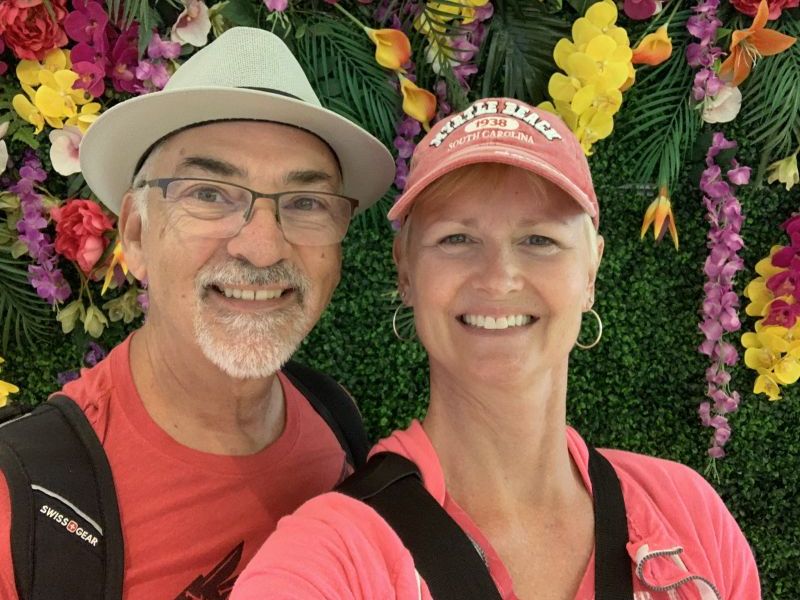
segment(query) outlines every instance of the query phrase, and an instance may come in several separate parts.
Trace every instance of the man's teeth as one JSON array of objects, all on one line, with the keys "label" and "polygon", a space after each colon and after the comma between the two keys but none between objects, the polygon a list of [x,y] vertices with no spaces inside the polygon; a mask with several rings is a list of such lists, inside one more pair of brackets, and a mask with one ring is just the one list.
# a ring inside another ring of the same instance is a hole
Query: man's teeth
[{"label": "man's teeth", "polygon": [[526,325],[531,322],[531,315],[510,315],[502,317],[497,317],[477,315],[464,315],[463,320],[465,323],[474,327],[486,329],[506,329],[506,328]]},{"label": "man's teeth", "polygon": [[265,300],[277,298],[281,296],[283,290],[257,290],[223,287],[222,290],[226,297],[247,300]]}]

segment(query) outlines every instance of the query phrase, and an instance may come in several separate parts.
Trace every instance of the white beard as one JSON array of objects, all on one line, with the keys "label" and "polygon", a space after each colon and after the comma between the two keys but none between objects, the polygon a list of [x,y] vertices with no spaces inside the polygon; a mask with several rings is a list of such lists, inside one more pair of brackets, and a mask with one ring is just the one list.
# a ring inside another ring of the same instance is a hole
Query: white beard
[{"label": "white beard", "polygon": [[[305,311],[304,301],[310,287],[309,280],[292,265],[285,263],[262,269],[239,263],[228,263],[202,270],[197,277],[197,291],[194,315],[194,332],[198,344],[206,358],[228,375],[237,379],[264,378],[273,375],[289,360],[313,325]],[[272,283],[279,283],[293,287],[298,303],[281,310],[258,314],[231,312],[224,314],[210,310],[204,299],[209,285],[265,285]]]}]

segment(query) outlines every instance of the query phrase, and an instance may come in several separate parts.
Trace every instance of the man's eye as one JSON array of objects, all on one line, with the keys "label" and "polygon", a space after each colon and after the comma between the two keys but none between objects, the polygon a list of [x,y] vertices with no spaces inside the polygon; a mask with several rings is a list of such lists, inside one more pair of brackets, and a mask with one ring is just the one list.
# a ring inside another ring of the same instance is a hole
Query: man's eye
[{"label": "man's eye", "polygon": [[295,196],[283,207],[300,211],[317,211],[327,209],[326,203],[323,202],[321,198],[313,196]]},{"label": "man's eye", "polygon": [[220,204],[228,203],[231,201],[224,192],[224,191],[214,187],[196,187],[189,190],[185,195],[195,200],[207,203]]}]

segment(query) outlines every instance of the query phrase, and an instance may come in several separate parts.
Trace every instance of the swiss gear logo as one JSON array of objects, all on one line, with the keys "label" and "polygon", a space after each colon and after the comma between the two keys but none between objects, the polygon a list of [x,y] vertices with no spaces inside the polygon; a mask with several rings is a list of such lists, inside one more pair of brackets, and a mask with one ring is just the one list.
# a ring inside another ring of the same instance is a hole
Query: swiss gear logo
[{"label": "swiss gear logo", "polygon": [[56,509],[45,504],[40,507],[39,513],[50,519],[59,525],[64,527],[69,533],[74,535],[84,542],[96,548],[99,541],[98,537],[87,527],[82,527],[79,523],[65,515]]}]

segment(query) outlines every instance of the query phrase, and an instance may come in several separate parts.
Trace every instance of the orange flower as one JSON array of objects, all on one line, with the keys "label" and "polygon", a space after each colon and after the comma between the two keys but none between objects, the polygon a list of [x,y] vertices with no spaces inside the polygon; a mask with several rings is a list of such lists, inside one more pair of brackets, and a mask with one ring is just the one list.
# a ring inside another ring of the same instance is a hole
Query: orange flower
[{"label": "orange flower", "polygon": [[662,186],[659,190],[659,195],[649,206],[645,214],[641,230],[641,238],[643,239],[650,225],[654,223],[654,237],[659,242],[664,236],[668,229],[671,235],[676,251],[679,247],[678,233],[676,228],[669,195],[666,186]]},{"label": "orange flower", "polygon": [[393,70],[400,70],[404,64],[409,61],[411,54],[411,48],[410,43],[405,33],[397,29],[388,28],[386,29],[373,29],[366,27],[365,31],[376,46],[375,59],[383,67]]},{"label": "orange flower", "polygon": [[126,276],[128,273],[128,267],[123,252],[122,246],[120,241],[117,241],[112,252],[112,260],[107,268],[102,289],[101,290],[101,297],[106,292],[113,278],[116,266],[119,265]]},{"label": "orange flower", "polygon": [[668,35],[666,26],[665,25],[658,28],[657,32],[646,35],[637,47],[633,51],[633,55],[632,60],[633,64],[645,64],[653,66],[660,64],[669,58],[672,52],[672,44],[671,39]]},{"label": "orange flower", "polygon": [[403,98],[403,109],[406,114],[421,122],[426,131],[430,129],[429,122],[434,116],[436,109],[436,97],[428,91],[420,88],[398,72]]},{"label": "orange flower", "polygon": [[733,31],[729,57],[721,64],[720,74],[724,80],[729,81],[732,86],[739,86],[749,75],[756,60],[762,56],[770,56],[783,52],[794,44],[796,38],[781,33],[764,27],[767,21],[769,13],[769,8],[766,0],[762,0],[750,28]]}]

